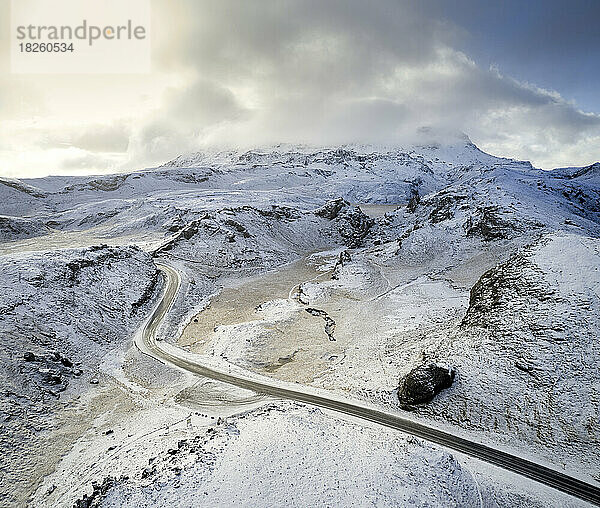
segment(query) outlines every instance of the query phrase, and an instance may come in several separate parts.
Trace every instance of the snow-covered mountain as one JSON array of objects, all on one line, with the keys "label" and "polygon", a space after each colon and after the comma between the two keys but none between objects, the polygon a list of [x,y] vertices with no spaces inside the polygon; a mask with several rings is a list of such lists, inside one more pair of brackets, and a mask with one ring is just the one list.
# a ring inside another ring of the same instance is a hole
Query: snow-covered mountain
[{"label": "snow-covered mountain", "polygon": [[[399,412],[398,381],[423,364],[449,365],[456,374],[453,384],[428,403],[414,403],[413,416],[566,468],[592,481],[600,479],[599,375],[600,211],[600,164],[542,172],[526,162],[489,156],[463,137],[449,143],[403,148],[353,145],[327,148],[282,145],[261,150],[202,153],[181,156],[157,168],[109,176],[56,177],[22,180],[0,178],[0,317],[3,377],[2,407],[11,415],[46,412],[63,415],[64,408],[50,402],[68,386],[86,392],[92,374],[116,378],[122,392],[134,383],[146,390],[164,390],[164,369],[126,349],[160,287],[154,260],[169,262],[182,273],[182,286],[161,335],[169,340],[181,335],[180,345],[201,354],[216,356],[255,372],[360,397]],[[3,437],[2,448],[26,450],[34,438],[18,425]],[[16,470],[32,468],[30,455]]]},{"label": "snow-covered mountain", "polygon": [[[221,152],[180,157],[158,168],[126,174],[92,177],[50,177],[23,181],[0,179],[0,194],[3,204],[3,238],[7,241],[17,238],[12,231],[21,231],[21,237],[46,234],[48,228],[64,231],[80,231],[92,229],[111,238],[142,230],[159,231],[165,220],[176,217],[181,210],[189,215],[196,211],[217,209],[227,206],[259,206],[270,205],[291,206],[304,210],[318,206],[326,200],[341,197],[356,203],[404,204],[416,188],[424,195],[439,190],[463,175],[498,165],[531,168],[527,163],[520,164],[484,154],[468,141],[458,145],[442,147],[433,145],[409,150],[395,149],[378,152],[372,147],[346,147],[333,149],[281,148],[267,151]],[[43,222],[31,224],[28,233],[16,218],[35,218]]]}]

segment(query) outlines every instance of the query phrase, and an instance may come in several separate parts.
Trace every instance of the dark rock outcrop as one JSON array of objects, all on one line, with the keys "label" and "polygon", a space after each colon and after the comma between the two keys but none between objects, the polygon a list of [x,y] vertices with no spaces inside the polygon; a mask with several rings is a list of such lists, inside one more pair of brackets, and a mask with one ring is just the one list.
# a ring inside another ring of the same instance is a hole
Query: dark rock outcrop
[{"label": "dark rock outcrop", "polygon": [[336,325],[335,321],[324,311],[319,309],[309,307],[305,309],[308,313],[314,316],[323,318],[325,322],[324,330],[328,337],[330,341],[335,341],[334,333]]},{"label": "dark rock outcrop", "polygon": [[512,238],[520,234],[543,228],[545,225],[537,221],[526,220],[522,218],[515,217],[512,213],[497,206],[477,207],[475,214],[468,217],[463,227],[468,237],[478,236],[485,241],[490,241],[508,239]]},{"label": "dark rock outcrop", "polygon": [[507,261],[496,266],[484,273],[472,288],[470,292],[469,306],[460,326],[477,326],[487,328],[494,328],[508,319],[514,319],[504,315],[506,311],[526,314],[525,304],[529,305],[538,302],[551,304],[555,292],[544,279],[541,270],[526,256],[522,254],[516,254]]},{"label": "dark rock outcrop", "polygon": [[407,205],[407,210],[411,213],[415,213],[416,209],[420,202],[421,198],[418,187],[413,185],[410,190],[410,194]]},{"label": "dark rock outcrop", "polygon": [[227,219],[224,224],[232,228],[239,234],[243,237],[245,238],[249,238],[252,236],[251,235],[243,225],[238,222],[237,222],[232,219]]},{"label": "dark rock outcrop", "polygon": [[351,205],[341,197],[334,200],[329,201],[322,207],[318,209],[313,213],[318,216],[330,220],[337,218],[341,210],[346,207]]},{"label": "dark rock outcrop", "polygon": [[431,401],[435,395],[443,389],[449,388],[453,383],[455,376],[455,369],[444,367],[431,363],[417,366],[401,379],[399,384],[398,397],[400,403],[403,408],[410,408],[414,405]]},{"label": "dark rock outcrop", "polygon": [[374,219],[369,217],[358,207],[342,210],[336,219],[338,230],[344,242],[344,244],[351,248],[361,247],[365,238],[375,223]]},{"label": "dark rock outcrop", "polygon": [[342,197],[329,201],[322,207],[314,211],[315,215],[335,222],[339,233],[342,238],[344,244],[351,248],[356,248],[362,246],[363,240],[374,225],[375,221],[364,213],[359,207],[353,207],[346,201]]},{"label": "dark rock outcrop", "polygon": [[464,226],[467,236],[479,236],[488,241],[500,239],[505,239],[510,237],[512,226],[508,221],[504,220],[498,208],[496,207],[481,207],[477,209],[476,215],[468,218]]},{"label": "dark rock outcrop", "polygon": [[509,260],[494,267],[483,274],[470,291],[469,306],[460,325],[462,329],[476,328],[492,337],[497,341],[503,341],[508,336],[518,335],[545,342],[559,342],[572,340],[568,331],[573,326],[569,312],[556,312],[557,305],[565,304],[565,298],[547,278],[541,268],[531,258],[525,250],[513,256]]},{"label": "dark rock outcrop", "polygon": [[455,215],[456,210],[460,207],[462,202],[467,199],[467,196],[455,192],[445,191],[423,200],[423,204],[431,209],[428,216],[429,221],[433,224],[435,224],[452,219]]},{"label": "dark rock outcrop", "polygon": [[332,271],[331,279],[335,280],[339,280],[339,271],[342,267],[351,262],[351,256],[348,250],[343,250],[339,255],[334,266],[333,273]]},{"label": "dark rock outcrop", "polygon": [[70,359],[57,351],[51,351],[44,355],[37,355],[31,351],[26,351],[22,356],[25,363],[20,367],[20,372],[27,378],[28,382],[34,384],[37,390],[41,392],[48,391],[47,387],[52,386],[50,393],[55,395],[59,392],[64,391],[69,383],[69,379],[76,375],[73,369],[74,364]]},{"label": "dark rock outcrop", "polygon": [[92,481],[92,493],[89,495],[84,493],[83,497],[76,500],[73,506],[75,508],[96,508],[100,507],[109,490],[115,486],[118,483],[127,481],[130,478],[126,476],[122,476],[117,479],[110,477],[106,477],[101,484]]}]

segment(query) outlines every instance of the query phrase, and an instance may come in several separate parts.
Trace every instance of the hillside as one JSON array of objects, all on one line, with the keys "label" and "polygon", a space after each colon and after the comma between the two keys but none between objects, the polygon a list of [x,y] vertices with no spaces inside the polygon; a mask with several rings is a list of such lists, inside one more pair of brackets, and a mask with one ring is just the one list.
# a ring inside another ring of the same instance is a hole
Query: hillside
[{"label": "hillside", "polygon": [[[92,480],[102,483],[114,469],[129,478],[106,484],[107,507],[130,499],[160,503],[172,496],[173,478],[163,500],[154,497],[154,477],[142,474],[150,459],[167,464],[172,438],[145,437],[157,429],[194,415],[200,422],[185,439],[208,432],[211,417],[238,415],[245,407],[264,404],[259,397],[173,370],[136,350],[131,339],[154,305],[163,283],[155,264],[168,263],[181,275],[181,288],[158,336],[210,361],[222,361],[270,378],[321,388],[364,401],[543,462],[591,482],[600,481],[599,375],[600,207],[600,165],[542,171],[525,162],[486,155],[464,136],[450,143],[408,147],[345,146],[339,147],[278,146],[260,150],[201,153],[181,156],[157,168],[103,176],[0,179],[0,337],[5,421],[2,445],[13,466],[1,464],[17,491],[4,483],[1,494],[21,500],[33,494],[41,505],[77,500]],[[218,464],[215,475],[226,475],[235,462],[230,456],[263,424],[296,425],[293,443],[315,442],[314,428],[330,431],[324,415],[282,404],[284,416],[257,409],[218,429],[218,449],[209,448]],[[467,463],[428,445],[402,467],[423,471],[429,479],[420,497],[478,504]],[[503,505],[546,504],[534,488],[509,496],[507,479],[483,472],[483,493]],[[190,480],[189,497],[210,487],[224,503],[234,495],[210,482],[211,471],[186,461],[180,468]],[[376,450],[379,469],[389,475],[389,455],[414,444],[395,441]],[[40,463],[33,452],[42,430],[59,445]],[[425,394],[418,392],[431,372],[453,375]],[[368,445],[373,436],[345,423],[343,435]],[[381,495],[385,503],[410,499],[414,485],[402,482],[403,496]],[[354,450],[343,449],[353,470],[360,470]],[[433,488],[440,477],[452,486],[447,492]],[[67,422],[75,430],[66,437],[56,422]],[[133,451],[126,461],[119,452],[124,446]],[[323,476],[324,490],[336,480]],[[259,449],[272,451],[266,440]]]}]

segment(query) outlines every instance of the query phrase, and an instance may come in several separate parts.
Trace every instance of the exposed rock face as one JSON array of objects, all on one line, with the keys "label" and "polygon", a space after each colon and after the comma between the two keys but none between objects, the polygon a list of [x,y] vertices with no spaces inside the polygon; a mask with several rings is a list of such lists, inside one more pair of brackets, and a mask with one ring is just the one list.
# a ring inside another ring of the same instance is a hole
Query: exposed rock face
[{"label": "exposed rock face", "polygon": [[442,390],[451,386],[455,377],[455,369],[444,367],[431,363],[420,365],[412,370],[400,380],[398,394],[399,401],[402,407],[409,408],[413,405],[428,402],[438,393]]},{"label": "exposed rock face", "polygon": [[[500,264],[483,274],[470,291],[469,307],[462,322],[463,327],[474,326],[483,327],[499,337],[513,331],[524,321],[528,330],[536,336],[543,340],[554,338],[561,340],[561,332],[568,328],[561,315],[553,312],[553,299],[557,296],[554,289],[545,281],[542,272],[526,255],[517,254],[504,263]],[[532,310],[533,306],[545,309],[546,311],[534,314]]]},{"label": "exposed rock face", "polygon": [[547,457],[569,456],[587,464],[581,468],[598,471],[600,443],[600,402],[597,397],[600,317],[600,301],[598,297],[600,286],[600,239],[558,232],[543,238],[483,274],[471,290],[468,310],[458,330],[452,332],[446,345],[434,353],[458,369],[461,381],[447,396],[437,399],[422,412],[434,417],[440,415],[457,425],[486,432],[490,430],[512,436],[526,447],[538,449]]},{"label": "exposed rock face", "polygon": [[362,246],[363,240],[367,235],[376,222],[373,219],[363,213],[360,207],[353,207],[346,201],[342,197],[329,201],[322,207],[313,212],[318,216],[330,220],[335,221],[338,231],[345,245],[351,248],[356,248]]},{"label": "exposed rock face", "polygon": [[346,207],[351,205],[341,197],[334,200],[329,201],[322,207],[316,210],[315,213],[318,216],[330,220],[337,218],[341,210]]},{"label": "exposed rock face", "polygon": [[479,236],[488,241],[499,239],[505,239],[511,237],[510,233],[513,225],[503,219],[497,207],[482,207],[477,209],[477,213],[475,217],[469,217],[464,226],[467,236]]},{"label": "exposed rock face", "polygon": [[407,210],[411,213],[415,212],[420,202],[421,198],[419,191],[418,186],[415,185],[410,188],[410,194],[407,205]]},{"label": "exposed rock face", "polygon": [[356,248],[362,246],[363,240],[367,235],[375,222],[374,220],[363,213],[359,207],[342,210],[336,220],[338,223],[338,230],[344,241],[344,244],[351,248]]},{"label": "exposed rock face", "polygon": [[97,508],[101,506],[103,501],[110,489],[114,487],[116,483],[126,481],[130,478],[126,476],[122,476],[117,480],[111,477],[106,477],[101,484],[92,481],[92,492],[90,495],[84,494],[82,498],[77,499],[74,504],[74,508]]},{"label": "exposed rock face", "polygon": [[542,223],[521,218],[517,220],[511,213],[496,206],[487,206],[483,207],[478,207],[475,214],[469,217],[463,226],[468,237],[475,236],[479,236],[485,241],[499,240],[512,238],[519,234],[545,227]]},{"label": "exposed rock face", "polygon": [[427,204],[431,206],[432,208],[429,214],[429,220],[433,225],[454,218],[457,207],[468,197],[452,192],[443,192],[427,200]]}]

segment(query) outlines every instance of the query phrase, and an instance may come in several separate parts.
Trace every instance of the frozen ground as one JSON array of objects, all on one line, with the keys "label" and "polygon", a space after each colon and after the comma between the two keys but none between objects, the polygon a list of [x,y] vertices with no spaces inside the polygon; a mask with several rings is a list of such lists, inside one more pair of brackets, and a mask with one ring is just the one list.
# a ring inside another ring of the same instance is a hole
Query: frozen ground
[{"label": "frozen ground", "polygon": [[[398,379],[425,361],[456,368],[455,383],[427,404],[415,404],[412,416],[530,456],[593,482],[599,479],[598,321],[600,165],[543,172],[527,163],[488,156],[463,137],[451,144],[404,148],[363,146],[324,148],[278,146],[273,149],[184,156],[155,169],[101,177],[52,177],[26,181],[0,179],[0,331],[2,372],[2,502],[20,506],[33,494],[36,506],[70,506],[98,481],[97,502],[159,505],[194,502],[207,505],[240,503],[303,504],[302,488],[311,504],[383,504],[521,506],[576,503],[538,486],[392,432],[341,421],[305,407],[286,404],[269,405],[211,427],[218,418],[265,404],[263,398],[185,375],[137,352],[130,339],[162,287],[153,261],[168,262],[182,274],[182,287],[160,336],[213,360],[226,361],[260,374],[349,394],[399,412]],[[360,479],[360,497],[347,478]],[[157,471],[145,473],[151,460]]]},{"label": "frozen ground", "polygon": [[[101,364],[107,353],[127,346],[130,331],[138,326],[158,288],[158,274],[150,256],[134,246],[120,249],[97,247],[84,249],[4,255],[0,257],[0,334],[2,342],[0,361],[2,431],[0,443],[2,456],[1,490],[7,504],[21,503],[23,491],[35,485],[42,473],[52,467],[77,433],[76,428],[60,428],[60,423],[48,417],[77,402],[81,392],[104,382]],[[62,439],[49,438],[54,429]],[[131,285],[132,277],[138,282]]]},{"label": "frozen ground", "polygon": [[[133,486],[118,484],[109,491],[104,506],[115,507],[131,507],[143,505],[168,506],[174,502],[182,506],[418,506],[480,506],[484,503],[512,502],[514,506],[543,506],[549,492],[531,492],[531,485],[521,486],[510,494],[490,481],[486,474],[475,476],[465,464],[443,450],[394,432],[343,421],[334,415],[324,415],[318,410],[290,404],[273,405],[228,419],[208,430],[207,435],[197,435],[179,442],[175,453],[163,455],[151,468],[146,479]],[[562,496],[565,506],[573,502]]]},{"label": "frozen ground", "polygon": [[[209,416],[204,412],[193,412],[173,407],[167,418],[165,411],[140,407],[135,414],[120,417],[118,427],[105,420],[97,422],[93,440],[83,439],[63,461],[60,471],[49,477],[34,500],[38,506],[69,505],[85,494],[105,507],[166,506],[391,506],[541,506],[558,503],[562,506],[584,506],[577,501],[531,482],[511,477],[469,459],[456,457],[437,447],[399,433],[348,420],[294,403],[264,403],[260,407],[242,412],[236,416]],[[79,480],[64,477],[76,469],[79,477],[96,480],[97,488],[74,489],[61,495],[52,486],[61,483],[77,484]]]},{"label": "frozen ground", "polygon": [[[319,271],[307,273],[295,264],[260,278],[262,291],[256,291],[256,277],[232,290],[225,290],[185,330],[179,342],[199,353],[219,357],[253,371],[287,381],[295,381],[361,397],[398,410],[396,391],[399,377],[424,361],[454,366],[458,374],[453,388],[443,391],[430,405],[416,406],[414,415],[460,426],[478,440],[494,443],[593,480],[597,478],[599,460],[597,377],[598,348],[597,295],[600,290],[598,240],[567,234],[547,236],[489,271],[487,256],[467,263],[485,273],[470,292],[439,271],[413,274],[407,279],[394,280],[395,271],[358,256],[343,267],[332,281],[327,260],[315,280],[296,285]],[[335,321],[334,342],[328,340],[323,319],[305,311],[316,306]]]},{"label": "frozen ground", "polygon": [[600,243],[598,239],[562,233],[547,236],[484,274],[471,291],[469,308],[459,326],[447,333],[436,348],[428,351],[431,356],[454,365],[459,373],[455,387],[435,400],[424,412],[434,418],[480,431],[492,432],[526,452],[536,449],[538,454],[572,471],[600,480],[600,429],[598,415],[600,410],[598,364],[600,345],[597,339],[600,331]]}]

